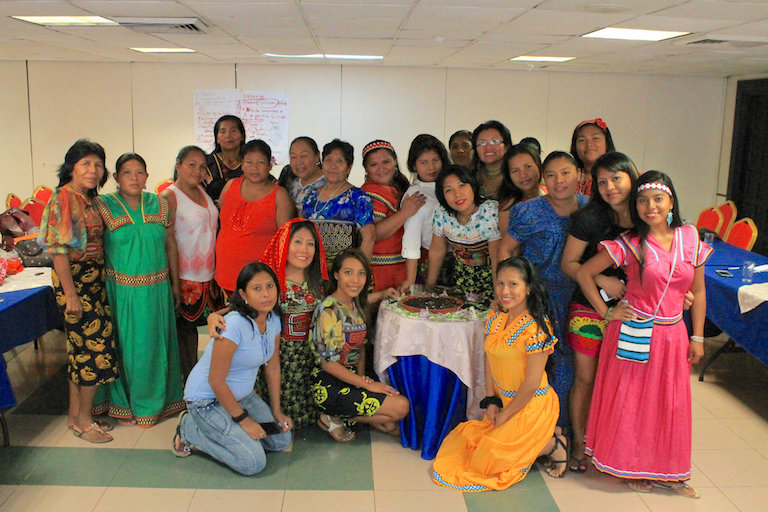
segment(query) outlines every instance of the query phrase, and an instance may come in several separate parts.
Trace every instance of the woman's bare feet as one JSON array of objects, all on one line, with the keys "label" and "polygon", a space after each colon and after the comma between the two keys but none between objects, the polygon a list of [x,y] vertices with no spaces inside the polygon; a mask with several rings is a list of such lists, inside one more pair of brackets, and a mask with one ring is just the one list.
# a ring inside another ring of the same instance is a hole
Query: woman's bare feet
[{"label": "woman's bare feet", "polygon": [[552,450],[547,456],[547,463],[545,467],[545,470],[550,477],[559,478],[563,476],[567,468],[568,458],[568,442],[566,437],[562,434],[556,432],[553,437],[555,442]]},{"label": "woman's bare feet", "polygon": [[352,441],[355,437],[355,433],[348,430],[344,427],[339,418],[331,417],[327,414],[321,414],[317,422],[318,426],[323,430],[329,433],[330,436],[335,440],[339,442],[347,442]]}]

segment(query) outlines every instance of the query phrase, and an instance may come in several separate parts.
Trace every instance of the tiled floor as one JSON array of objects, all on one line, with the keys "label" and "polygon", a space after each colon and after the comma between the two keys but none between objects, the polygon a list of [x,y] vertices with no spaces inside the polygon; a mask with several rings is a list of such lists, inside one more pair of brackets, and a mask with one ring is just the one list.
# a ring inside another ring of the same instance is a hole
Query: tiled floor
[{"label": "tiled floor", "polygon": [[[97,446],[82,442],[66,431],[66,416],[8,414],[13,447],[0,449],[0,511],[87,511],[108,512],[155,510],[166,512],[239,511],[322,511],[352,508],[355,512],[490,511],[655,511],[764,511],[768,502],[768,370],[747,354],[727,354],[715,363],[702,384],[692,377],[694,430],[693,445],[694,476],[691,483],[703,495],[698,501],[682,498],[658,489],[648,494],[633,493],[618,481],[595,472],[553,479],[533,470],[525,481],[503,492],[464,494],[435,486],[429,478],[430,462],[421,459],[418,452],[402,448],[397,440],[378,433],[363,433],[351,444],[336,443],[314,427],[298,433],[289,452],[268,455],[268,469],[254,477],[242,477],[200,455],[178,460],[168,450],[176,422],[173,418],[150,429],[116,426],[113,443]],[[63,342],[61,336],[48,334],[36,352],[31,344],[6,354],[17,398],[21,401],[63,364]],[[709,353],[718,345],[707,341]]]}]

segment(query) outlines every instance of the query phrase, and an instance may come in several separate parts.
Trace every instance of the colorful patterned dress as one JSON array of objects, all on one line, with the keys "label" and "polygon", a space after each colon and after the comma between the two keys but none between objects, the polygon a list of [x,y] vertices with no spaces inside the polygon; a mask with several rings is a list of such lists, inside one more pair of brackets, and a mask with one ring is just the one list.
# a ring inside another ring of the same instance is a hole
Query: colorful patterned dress
[{"label": "colorful patterned dress", "polygon": [[144,192],[136,210],[127,204],[118,194],[108,194],[97,198],[96,205],[106,225],[105,250],[107,262],[107,289],[117,330],[118,351],[124,378],[100,389],[93,409],[97,412],[108,411],[110,416],[122,419],[134,418],[139,426],[146,427],[152,426],[160,419],[184,409],[183,394],[176,329],[174,303],[171,291],[165,247],[166,229],[174,223],[166,201],[153,194]]},{"label": "colorful patterned dress", "polygon": [[[561,258],[571,217],[558,215],[545,195],[512,205],[508,233],[523,245],[522,256],[530,260],[537,270],[548,292],[554,333],[559,340],[563,340],[567,331],[569,308],[572,295],[577,285],[561,269]],[[553,355],[553,385],[560,400],[560,418],[557,425],[569,426],[568,397],[574,373],[572,348],[566,343],[562,343]],[[583,208],[589,199],[585,196],[577,195],[578,207]]]},{"label": "colorful patterned dress", "polygon": [[[396,288],[405,281],[407,274],[405,260],[401,255],[402,251],[403,227],[401,227],[389,237],[375,242],[371,261],[371,265],[374,281],[374,292],[392,287]],[[373,206],[373,215],[375,220],[380,221],[395,214],[399,210],[400,196],[395,186],[380,185],[372,182],[367,182],[361,187],[371,199]]]},{"label": "colorful patterned dress", "polygon": [[[648,235],[642,281],[639,274],[639,237],[622,235],[619,239],[601,243],[615,264],[624,268],[628,279],[625,298],[638,315],[650,318],[663,296],[653,327],[648,362],[642,363],[616,358],[621,321],[609,322],[603,340],[586,431],[586,453],[593,456],[592,463],[601,471],[624,478],[683,481],[691,477],[691,414],[690,363],[687,359],[689,344],[688,331],[681,319],[685,293],[690,289],[694,276],[694,268],[703,265],[712,252],[710,247],[699,241],[695,226],[686,225],[676,229],[670,252],[666,251],[652,236]],[[663,291],[669,278],[675,252],[677,257],[669,286],[664,295]]]},{"label": "colorful patterned dress", "polygon": [[104,227],[102,220],[93,205],[93,200],[65,185],[55,190],[43,213],[38,243],[51,254],[67,254],[70,261],[70,269],[74,285],[82,306],[82,317],[77,320],[66,315],[66,297],[58,275],[54,269],[52,276],[57,305],[64,319],[64,329],[67,335],[67,374],[73,383],[82,386],[91,386],[113,382],[119,376],[115,346],[113,324],[105,284],[104,259],[102,242]]},{"label": "colorful patterned dress", "polygon": [[489,248],[489,242],[499,240],[501,236],[498,229],[498,202],[494,200],[485,200],[471,216],[466,224],[459,223],[456,217],[449,214],[441,205],[436,208],[433,219],[433,234],[445,238],[453,252],[455,259],[454,275],[451,283],[466,294],[474,294],[480,297],[478,302],[488,305],[493,297],[493,280]]},{"label": "colorful patterned dress", "polygon": [[[358,363],[366,342],[367,328],[363,315],[356,307],[352,312],[332,295],[324,299],[321,305],[315,310],[309,341],[315,348],[318,359],[318,367],[321,362],[337,362],[354,373],[358,373]],[[349,384],[318,368],[316,372],[312,389],[315,403],[323,413],[348,420],[357,416],[374,416],[386,398],[386,394],[373,392]]]},{"label": "colorful patterned dress", "polygon": [[[559,411],[558,397],[548,383],[546,372],[542,372],[539,387],[529,402],[517,413],[497,428],[486,417],[481,421],[468,421],[459,425],[444,439],[433,463],[433,479],[437,484],[463,491],[503,490],[522,480],[553,435]],[[508,323],[509,314],[491,311],[486,328],[485,351],[498,396],[505,408],[512,401],[516,391],[525,379],[527,354],[550,351],[558,341],[554,337],[545,335],[533,318],[526,311]]]}]

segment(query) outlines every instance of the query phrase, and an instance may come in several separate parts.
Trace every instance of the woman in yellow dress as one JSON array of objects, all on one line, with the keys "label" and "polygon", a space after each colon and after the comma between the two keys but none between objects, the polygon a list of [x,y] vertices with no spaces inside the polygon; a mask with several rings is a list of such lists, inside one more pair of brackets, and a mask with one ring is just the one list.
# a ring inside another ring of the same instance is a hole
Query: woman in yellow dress
[{"label": "woman in yellow dress", "polygon": [[503,490],[523,479],[539,456],[547,456],[546,472],[553,477],[560,477],[565,472],[568,454],[566,437],[554,433],[559,411],[558,397],[549,385],[546,370],[548,358],[557,342],[548,318],[547,293],[533,266],[527,259],[514,257],[499,262],[494,286],[497,300],[502,311],[491,311],[486,328],[486,397],[480,403],[487,410],[482,421],[468,421],[459,425],[444,439],[433,464],[433,479],[437,484],[463,491]]}]

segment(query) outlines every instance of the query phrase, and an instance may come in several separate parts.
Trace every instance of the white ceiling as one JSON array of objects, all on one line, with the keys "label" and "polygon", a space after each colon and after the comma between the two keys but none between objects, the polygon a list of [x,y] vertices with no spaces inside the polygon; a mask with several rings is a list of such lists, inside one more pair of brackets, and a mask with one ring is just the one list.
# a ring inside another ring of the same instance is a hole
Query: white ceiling
[{"label": "white ceiling", "polygon": [[[690,75],[723,76],[768,72],[768,0],[351,0],[234,1],[230,0],[54,0],[50,1],[0,0],[0,59],[137,62],[319,63],[315,60],[265,58],[264,53],[291,54],[382,54],[385,59],[366,65],[419,66],[478,68],[543,69],[573,71],[632,72]],[[13,19],[12,15],[97,15],[105,17],[197,17],[205,33],[142,33],[121,26],[48,28]],[[580,38],[583,34],[608,26],[693,32],[687,36],[660,42],[642,42]],[[566,63],[513,63],[507,59],[524,54],[577,57]],[[197,50],[197,54],[139,54],[128,47],[160,47],[181,46]],[[333,65],[350,61],[324,61]],[[721,42],[695,43],[705,39]]]}]

